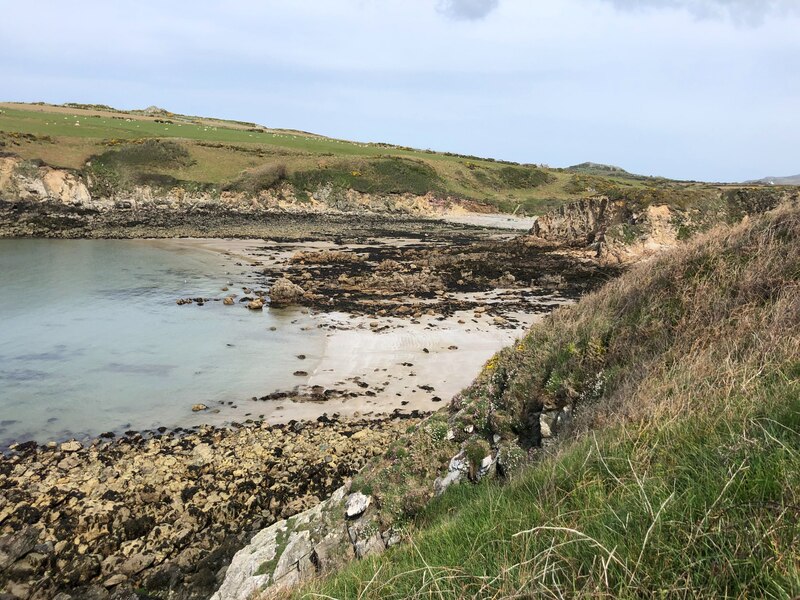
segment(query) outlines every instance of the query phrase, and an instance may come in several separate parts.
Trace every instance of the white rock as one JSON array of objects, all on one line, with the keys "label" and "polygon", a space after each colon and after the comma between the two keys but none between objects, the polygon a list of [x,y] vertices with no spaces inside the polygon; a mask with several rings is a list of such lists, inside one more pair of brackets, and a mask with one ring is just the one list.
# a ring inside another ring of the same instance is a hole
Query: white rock
[{"label": "white rock", "polygon": [[346,502],[346,516],[349,518],[353,518],[362,514],[367,510],[371,502],[371,497],[367,496],[360,492],[351,493]]}]

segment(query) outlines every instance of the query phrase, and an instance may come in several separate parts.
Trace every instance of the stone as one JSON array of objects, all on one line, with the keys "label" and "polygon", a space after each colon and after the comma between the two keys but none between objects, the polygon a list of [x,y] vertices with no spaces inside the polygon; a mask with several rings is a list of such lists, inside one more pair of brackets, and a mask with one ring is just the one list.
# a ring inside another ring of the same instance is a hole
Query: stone
[{"label": "stone", "polygon": [[121,573],[129,576],[136,575],[150,566],[155,562],[155,557],[152,555],[138,553],[131,556],[121,564],[119,568]]},{"label": "stone", "polygon": [[82,449],[82,444],[74,439],[69,441],[65,442],[60,445],[60,450],[63,452],[70,452],[68,453],[76,452]]},{"label": "stone", "polygon": [[0,537],[0,571],[3,571],[20,558],[31,552],[35,548],[40,534],[40,530],[29,527],[27,527],[16,533]]},{"label": "stone", "polygon": [[120,573],[110,576],[103,584],[105,588],[109,588],[114,587],[124,582],[128,579],[126,575]]},{"label": "stone", "polygon": [[371,497],[367,496],[360,492],[355,492],[348,497],[345,506],[345,513],[348,518],[352,519],[364,513],[371,504]]},{"label": "stone", "polygon": [[228,296],[223,299],[223,304],[226,305],[233,305],[234,303],[234,298],[230,296]]},{"label": "stone", "polygon": [[370,519],[363,519],[352,522],[348,527],[348,533],[358,559],[368,556],[382,553],[386,548],[383,538],[380,533],[377,523]]},{"label": "stone", "polygon": [[251,310],[262,310],[264,306],[264,302],[262,298],[257,298],[247,303],[247,308]]},{"label": "stone", "polygon": [[282,277],[273,284],[269,291],[270,305],[276,307],[287,306],[296,303],[302,298],[305,293],[302,287],[295,284],[286,277]]},{"label": "stone", "polygon": [[436,496],[440,495],[450,486],[463,480],[467,475],[469,471],[469,463],[463,450],[452,458],[448,466],[448,471],[445,477],[437,478],[434,482],[434,492]]},{"label": "stone", "polygon": [[206,404],[199,403],[197,404],[192,405],[191,410],[194,412],[198,412],[207,410],[209,408]]},{"label": "stone", "polygon": [[317,571],[321,573],[331,571],[347,563],[355,557],[354,549],[349,539],[343,531],[336,531],[330,534],[315,546],[312,555],[312,562],[316,565]]},{"label": "stone", "polygon": [[310,538],[310,533],[307,529],[302,531],[290,533],[288,542],[275,568],[273,575],[274,581],[278,582],[284,577],[292,571],[301,570],[300,565],[304,558],[309,557],[313,551],[313,547]]}]

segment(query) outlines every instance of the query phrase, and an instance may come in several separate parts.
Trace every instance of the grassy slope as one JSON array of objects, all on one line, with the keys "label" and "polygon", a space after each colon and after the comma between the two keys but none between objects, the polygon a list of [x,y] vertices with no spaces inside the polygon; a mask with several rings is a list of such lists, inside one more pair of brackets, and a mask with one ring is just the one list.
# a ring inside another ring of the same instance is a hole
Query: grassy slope
[{"label": "grassy slope", "polygon": [[[525,414],[545,406],[578,405],[573,429],[558,446],[505,484],[459,485],[426,507],[410,524],[410,541],[296,592],[298,596],[336,598],[574,597],[751,597],[794,598],[800,591],[800,208],[781,210],[731,230],[719,230],[631,272],[531,330],[521,342],[492,359],[474,385],[464,393],[463,407],[489,401],[523,439],[527,436]],[[490,436],[493,418],[482,421]]]},{"label": "grassy slope", "polygon": [[[216,190],[233,186],[250,190],[286,181],[303,190],[322,181],[331,181],[340,186],[376,192],[429,192],[485,202],[504,211],[518,210],[530,214],[540,214],[568,201],[599,191],[617,197],[646,194],[670,197],[676,191],[704,203],[709,191],[717,191],[717,186],[669,181],[626,174],[577,173],[559,169],[545,169],[530,165],[514,165],[489,160],[380,144],[366,144],[328,138],[307,133],[264,128],[253,124],[169,114],[151,116],[111,110],[7,103],[0,105],[0,149],[28,160],[41,160],[52,166],[83,170],[90,158],[114,152],[147,138],[174,139],[188,150],[191,160],[176,164],[138,164],[132,175],[127,171],[115,179],[117,185],[144,181]],[[264,171],[286,172],[283,178],[264,177]]]}]

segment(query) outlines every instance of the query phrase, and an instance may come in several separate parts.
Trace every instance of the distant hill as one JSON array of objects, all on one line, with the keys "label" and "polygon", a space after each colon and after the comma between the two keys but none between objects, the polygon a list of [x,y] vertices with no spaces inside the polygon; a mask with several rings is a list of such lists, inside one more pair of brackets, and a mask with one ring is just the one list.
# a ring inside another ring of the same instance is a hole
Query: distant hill
[{"label": "distant hill", "polygon": [[304,206],[318,196],[351,192],[374,196],[411,194],[443,201],[454,198],[478,208],[531,216],[541,214],[587,196],[602,195],[614,201],[628,201],[639,207],[655,203],[702,209],[718,205],[716,198],[735,189],[697,182],[684,182],[633,174],[618,166],[587,161],[564,169],[426,149],[419,149],[382,142],[358,142],[295,130],[260,125],[253,122],[186,115],[157,106],[123,111],[103,104],[57,104],[0,102],[0,157],[10,158],[27,167],[44,164],[52,168],[69,170],[87,183],[91,196],[107,198],[148,186],[155,197],[176,189],[196,191],[218,198],[223,193],[287,195]]},{"label": "distant hill", "polygon": [[564,170],[581,173],[602,174],[632,175],[632,174],[618,166],[592,162],[586,162],[568,167]]},{"label": "distant hill", "polygon": [[756,180],[746,182],[748,183],[757,183],[771,185],[800,185],[800,174],[797,175],[780,177],[766,177]]}]

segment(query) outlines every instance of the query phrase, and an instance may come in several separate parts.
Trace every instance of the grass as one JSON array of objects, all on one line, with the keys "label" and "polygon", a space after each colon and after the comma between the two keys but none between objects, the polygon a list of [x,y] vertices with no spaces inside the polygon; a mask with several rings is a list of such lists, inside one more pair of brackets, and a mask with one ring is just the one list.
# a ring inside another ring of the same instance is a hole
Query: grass
[{"label": "grass", "polygon": [[[496,356],[454,406],[451,418],[485,423],[482,437],[499,435],[511,443],[535,445],[539,412],[557,406],[575,406],[575,419],[556,447],[534,451],[539,458],[506,483],[454,486],[407,522],[408,542],[293,592],[297,598],[458,598],[565,597],[796,598],[800,590],[800,207],[782,209],[730,229],[720,228],[659,259],[636,268],[570,308],[560,310],[515,345]],[[489,417],[473,407],[480,401],[491,405]]]},{"label": "grass", "polygon": [[[164,186],[175,185],[196,189],[219,189],[257,193],[273,186],[291,185],[301,198],[324,185],[378,194],[404,193],[458,198],[502,211],[531,215],[542,214],[566,202],[597,192],[642,204],[657,201],[683,207],[706,206],[709,197],[719,199],[724,190],[720,187],[633,176],[625,173],[594,171],[587,173],[502,162],[491,159],[422,150],[382,143],[362,143],[330,138],[304,132],[261,127],[254,124],[166,113],[148,116],[138,111],[121,111],[98,105],[55,106],[43,104],[0,103],[0,150],[28,160],[41,160],[52,166],[76,170],[88,176],[86,162],[113,149],[141,147],[143,140],[160,140],[181,145],[190,159],[181,164],[126,165],[123,169],[105,169],[105,185],[98,190],[111,194],[117,187],[152,182]],[[265,176],[279,164],[285,172],[285,178]]]}]

